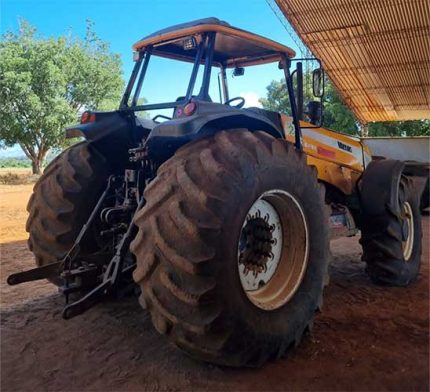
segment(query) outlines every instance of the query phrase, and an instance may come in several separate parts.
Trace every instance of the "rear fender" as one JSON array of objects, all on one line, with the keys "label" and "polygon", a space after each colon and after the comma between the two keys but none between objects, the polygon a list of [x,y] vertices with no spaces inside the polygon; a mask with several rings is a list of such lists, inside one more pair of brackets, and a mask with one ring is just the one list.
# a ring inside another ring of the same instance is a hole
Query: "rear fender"
[{"label": "rear fender", "polygon": [[128,122],[126,117],[122,113],[116,112],[93,112],[90,114],[95,115],[95,121],[82,124],[77,124],[65,129],[66,138],[80,137],[84,137],[86,140],[95,142],[105,138],[123,139],[128,137],[126,130],[128,127]]},{"label": "rear fender", "polygon": [[115,111],[113,112],[93,112],[95,115],[95,121],[82,124],[78,124],[65,129],[66,138],[83,137],[95,146],[100,153],[106,157],[113,167],[122,170],[129,160],[128,150],[137,146],[143,136],[130,114]]},{"label": "rear fender", "polygon": [[178,148],[190,142],[206,137],[211,136],[222,130],[230,130],[240,128],[245,128],[252,132],[260,129],[277,138],[283,137],[282,130],[265,116],[247,109],[239,109],[225,105],[205,102],[197,102],[197,110],[192,116],[176,118],[162,123],[154,127],[148,138],[147,144],[151,157],[158,161],[163,161],[171,157]]}]

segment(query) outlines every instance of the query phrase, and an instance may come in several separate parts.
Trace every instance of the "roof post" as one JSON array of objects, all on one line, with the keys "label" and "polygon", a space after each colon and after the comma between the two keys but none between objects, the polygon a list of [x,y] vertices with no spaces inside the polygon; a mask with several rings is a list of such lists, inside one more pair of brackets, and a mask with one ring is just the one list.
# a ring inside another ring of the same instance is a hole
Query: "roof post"
[{"label": "roof post", "polygon": [[359,132],[361,137],[368,137],[368,123],[360,123],[359,126]]}]

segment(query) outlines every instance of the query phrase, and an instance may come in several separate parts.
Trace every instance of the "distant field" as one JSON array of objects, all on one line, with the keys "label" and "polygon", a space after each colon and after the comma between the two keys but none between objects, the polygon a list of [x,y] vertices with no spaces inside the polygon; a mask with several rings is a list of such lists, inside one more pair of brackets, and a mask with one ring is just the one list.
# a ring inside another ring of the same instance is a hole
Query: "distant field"
[{"label": "distant field", "polygon": [[31,168],[24,168],[0,168],[0,184],[9,185],[16,185],[29,184],[34,182],[37,180],[38,176],[32,174]]},{"label": "distant field", "polygon": [[25,158],[0,158],[0,169],[3,168],[31,168],[31,162],[29,159]]},{"label": "distant field", "polygon": [[11,173],[22,175],[25,174],[31,175],[32,171],[30,167],[0,167],[0,174]]},{"label": "distant field", "polygon": [[27,218],[27,213],[26,208],[27,202],[31,194],[33,186],[32,184],[16,185],[8,185],[0,184],[0,244],[27,239],[28,236],[25,230],[25,222]]}]

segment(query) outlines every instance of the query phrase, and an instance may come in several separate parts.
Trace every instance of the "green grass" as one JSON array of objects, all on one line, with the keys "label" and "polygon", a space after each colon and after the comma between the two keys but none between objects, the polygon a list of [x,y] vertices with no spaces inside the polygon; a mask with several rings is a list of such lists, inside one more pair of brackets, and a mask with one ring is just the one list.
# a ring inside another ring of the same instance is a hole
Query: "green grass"
[{"label": "green grass", "polygon": [[0,160],[0,168],[31,168],[31,162],[29,159],[23,158],[3,158],[1,159]]}]

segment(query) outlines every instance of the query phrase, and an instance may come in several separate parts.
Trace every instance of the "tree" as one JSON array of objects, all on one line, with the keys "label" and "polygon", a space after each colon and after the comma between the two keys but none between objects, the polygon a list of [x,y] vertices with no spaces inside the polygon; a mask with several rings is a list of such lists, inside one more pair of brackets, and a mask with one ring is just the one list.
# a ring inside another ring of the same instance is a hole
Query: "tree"
[{"label": "tree", "polygon": [[[358,123],[356,119],[352,113],[343,102],[331,83],[326,80],[325,89],[323,119],[323,125],[328,128],[346,133],[356,134],[358,129],[357,125]],[[267,97],[260,100],[264,108],[286,114],[291,115],[288,93],[284,79],[277,81],[272,81],[267,88]],[[310,83],[305,82],[311,78],[311,74],[304,76],[304,103],[314,99],[311,90]]]},{"label": "tree", "polygon": [[430,136],[430,120],[417,120],[415,121],[387,122],[373,123],[369,124],[369,136]]},{"label": "tree", "polygon": [[32,161],[33,173],[40,173],[46,155],[50,149],[64,147],[67,143],[63,133],[63,127],[75,123],[79,113],[85,109],[111,109],[118,104],[123,87],[120,56],[110,53],[108,44],[99,39],[93,31],[92,23],[88,23],[86,37],[82,39],[68,35],[56,38],[42,38],[37,35],[36,29],[24,21],[20,21],[18,33],[9,32],[3,35],[0,44],[0,145],[4,147],[19,144],[27,157]]},{"label": "tree", "polygon": [[323,117],[323,125],[330,129],[354,135],[358,134],[358,121],[352,112],[344,103],[341,97],[331,82],[327,81],[325,89]]},{"label": "tree", "polygon": [[259,100],[262,105],[265,109],[281,113],[288,115],[291,115],[290,104],[288,93],[285,81],[285,79],[282,79],[279,81],[274,80],[266,87],[267,91],[267,98],[262,98]]},{"label": "tree", "polygon": [[[336,131],[352,134],[357,134],[359,122],[352,112],[343,101],[340,95],[336,90],[332,83],[328,80],[325,85],[325,89],[323,119],[323,126]],[[416,120],[418,121],[389,122],[369,123],[369,136],[430,136],[430,120]],[[278,81],[272,81],[267,88],[267,97],[260,100],[264,108],[286,114],[291,115],[289,99],[285,83],[285,79]],[[308,83],[304,82],[304,101],[306,102],[312,99],[312,95],[309,88]],[[310,75],[304,75],[305,81],[310,79]]]}]

